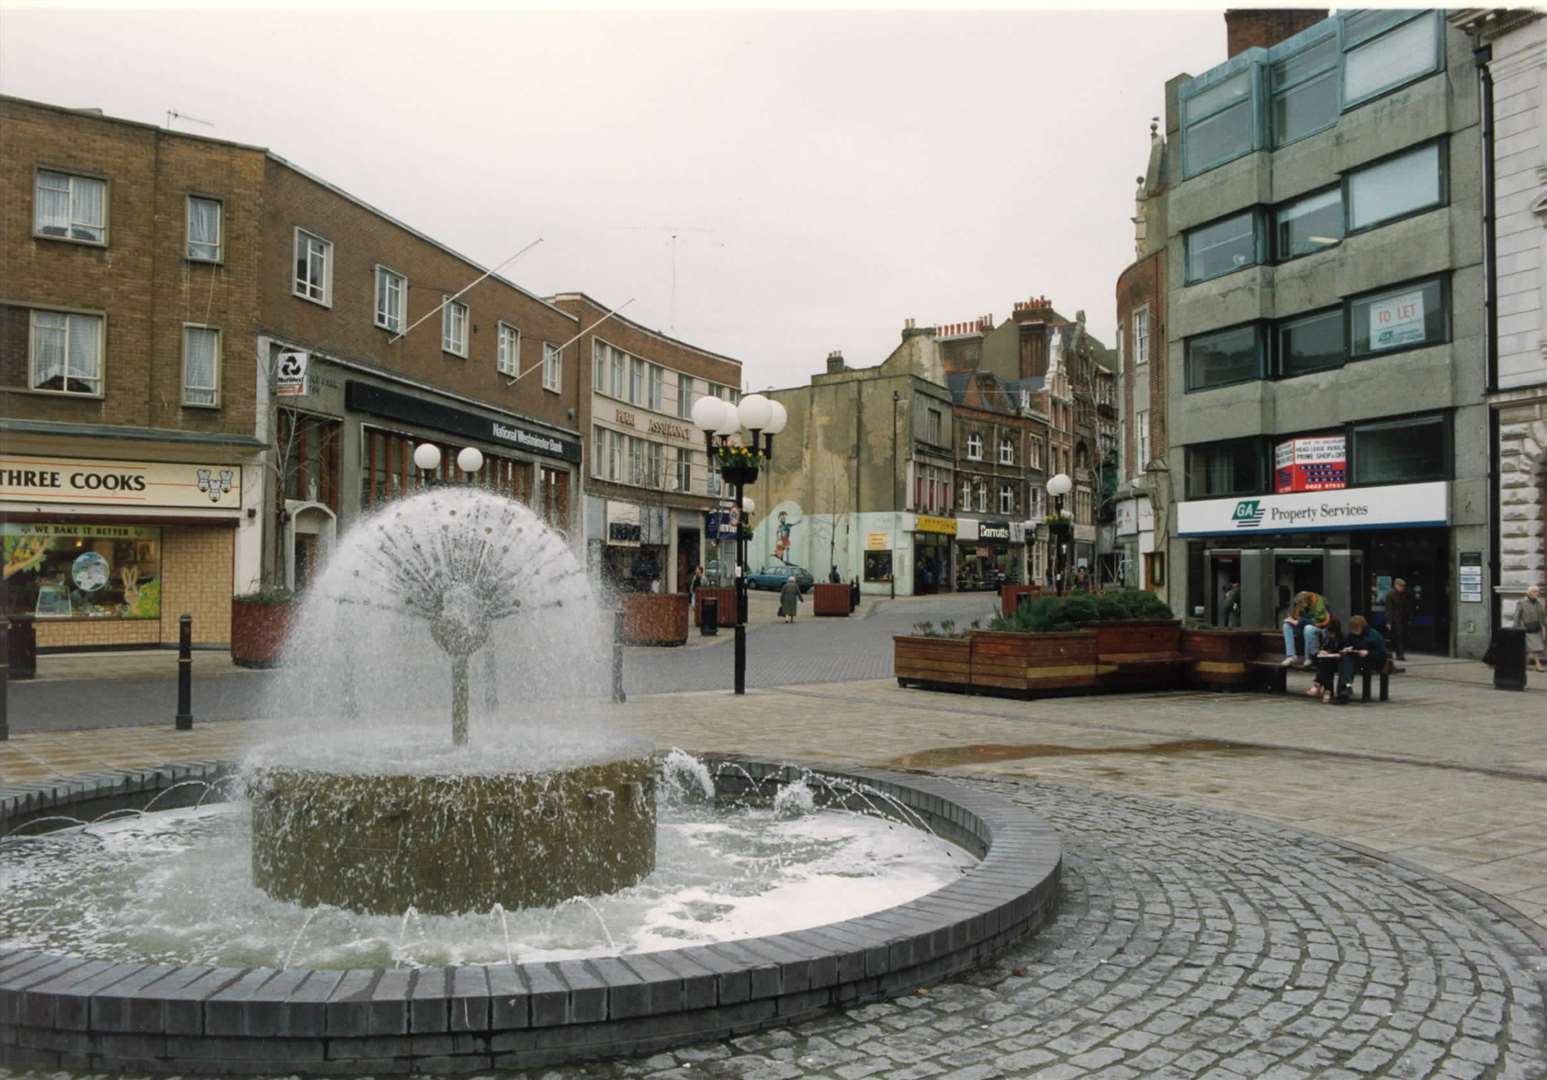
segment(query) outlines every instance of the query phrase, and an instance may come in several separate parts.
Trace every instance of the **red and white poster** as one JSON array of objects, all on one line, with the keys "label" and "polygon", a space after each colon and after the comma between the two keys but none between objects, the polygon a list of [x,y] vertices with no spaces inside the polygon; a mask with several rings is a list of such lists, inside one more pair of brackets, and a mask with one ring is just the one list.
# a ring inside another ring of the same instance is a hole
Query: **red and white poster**
[{"label": "red and white poster", "polygon": [[1345,439],[1340,435],[1292,439],[1278,444],[1275,448],[1275,494],[1341,489],[1346,486],[1346,468]]}]

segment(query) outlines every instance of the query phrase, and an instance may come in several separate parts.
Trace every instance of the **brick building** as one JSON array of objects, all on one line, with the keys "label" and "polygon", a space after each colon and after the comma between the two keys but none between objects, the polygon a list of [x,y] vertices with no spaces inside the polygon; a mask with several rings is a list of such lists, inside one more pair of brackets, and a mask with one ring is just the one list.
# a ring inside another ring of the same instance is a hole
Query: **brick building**
[{"label": "brick building", "polygon": [[730,516],[718,514],[719,476],[710,471],[703,438],[692,422],[692,404],[705,395],[738,402],[741,390],[741,362],[679,341],[611,312],[610,308],[580,291],[551,297],[553,303],[579,322],[574,376],[579,380],[579,429],[591,435],[584,484],[588,564],[613,588],[641,589],[658,580],[664,592],[686,591],[695,567],[704,564],[713,578],[727,578],[734,564],[734,534]]},{"label": "brick building", "polygon": [[578,319],[266,150],[18,99],[0,97],[0,277],[0,411],[6,435],[0,466],[8,613],[37,615],[40,648],[164,644],[177,640],[176,615],[189,611],[200,643],[229,641],[230,596],[269,582],[302,586],[340,526],[424,482],[411,465],[412,447],[427,440],[442,446],[442,476],[452,478],[457,450],[476,446],[485,462],[472,481],[528,501],[579,547],[579,363],[574,352]]},{"label": "brick building", "polygon": [[190,612],[197,643],[229,641],[230,595],[256,581],[261,563],[262,443],[255,431],[259,402],[250,357],[259,321],[259,262],[264,151],[106,118],[93,110],[78,111],[0,97],[0,277],[5,283],[0,308],[0,505],[5,563],[4,611],[36,616],[39,647],[66,648],[167,644],[178,640],[177,615]]}]

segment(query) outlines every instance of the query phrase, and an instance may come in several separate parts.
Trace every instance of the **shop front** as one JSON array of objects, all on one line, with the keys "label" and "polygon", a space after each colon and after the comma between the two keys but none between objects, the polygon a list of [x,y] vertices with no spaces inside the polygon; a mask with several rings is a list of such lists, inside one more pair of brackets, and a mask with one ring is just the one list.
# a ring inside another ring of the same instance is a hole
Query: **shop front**
[{"label": "shop front", "polygon": [[1024,524],[1020,522],[1022,539],[1019,545],[1013,543],[1013,526],[1009,521],[957,518],[956,548],[957,560],[956,587],[958,591],[996,590],[1004,583],[1020,583],[1024,549]]},{"label": "shop front", "polygon": [[4,561],[0,606],[6,616],[32,617],[39,650],[75,650],[176,645],[179,635],[178,616],[189,613],[197,644],[224,644],[230,641],[231,600],[240,562],[257,562],[259,536],[255,508],[244,514],[244,498],[253,487],[254,466],[237,457],[188,462],[74,458],[10,453],[0,456],[0,538]]},{"label": "shop front", "polygon": [[1435,482],[1180,503],[1178,535],[1186,542],[1188,615],[1215,625],[1226,624],[1225,593],[1240,583],[1240,625],[1276,629],[1298,591],[1321,593],[1340,621],[1359,613],[1380,627],[1387,622],[1382,601],[1397,577],[1405,580],[1411,603],[1406,647],[1417,651],[1450,654],[1456,619],[1482,619],[1481,553],[1461,551],[1449,522],[1447,482]]},{"label": "shop front", "polygon": [[955,575],[953,552],[957,530],[957,519],[918,514],[914,515],[913,544],[913,595],[919,595],[951,591]]}]

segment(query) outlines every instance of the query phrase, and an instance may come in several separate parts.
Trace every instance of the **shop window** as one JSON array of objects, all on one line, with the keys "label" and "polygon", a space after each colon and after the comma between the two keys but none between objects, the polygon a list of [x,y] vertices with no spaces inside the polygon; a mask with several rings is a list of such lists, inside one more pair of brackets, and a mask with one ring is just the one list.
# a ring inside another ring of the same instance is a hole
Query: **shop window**
[{"label": "shop window", "polygon": [[1272,89],[1270,111],[1274,146],[1282,146],[1326,128],[1336,121],[1339,111],[1338,44],[1335,32],[1331,32],[1323,39],[1269,66],[1269,76]]},{"label": "shop window", "polygon": [[865,551],[863,564],[864,580],[868,582],[888,583],[893,580],[893,553],[889,551]]},{"label": "shop window", "polygon": [[375,325],[390,331],[400,332],[405,324],[405,305],[408,282],[404,276],[382,266],[377,266],[375,272]]},{"label": "shop window", "polygon": [[1186,489],[1188,499],[1258,493],[1263,487],[1263,468],[1261,447],[1256,439],[1242,439],[1188,447],[1186,451]]},{"label": "shop window", "polygon": [[465,359],[468,354],[468,307],[461,303],[447,298],[442,309],[442,351]]},{"label": "shop window", "polygon": [[287,499],[321,503],[337,514],[339,510],[338,485],[338,445],[342,430],[342,421],[298,412],[290,409],[282,409],[278,412],[274,450],[277,465],[284,479],[283,489]]},{"label": "shop window", "polygon": [[293,294],[324,306],[331,306],[332,264],[332,242],[298,228],[295,230]]},{"label": "shop window", "polygon": [[1338,244],[1344,236],[1344,216],[1341,188],[1332,188],[1301,198],[1276,209],[1274,215],[1274,239],[1275,259],[1285,261],[1321,251]]},{"label": "shop window", "polygon": [[100,397],[102,387],[104,320],[103,316],[35,310],[30,312],[30,370],[29,387],[34,390]]},{"label": "shop window", "polygon": [[40,169],[36,174],[34,216],[34,234],[41,237],[69,240],[105,246],[107,240],[107,217],[108,211],[107,180]]},{"label": "shop window", "polygon": [[562,388],[562,358],[558,347],[550,343],[545,342],[543,348],[543,389],[553,392],[560,392]]},{"label": "shop window", "polygon": [[3,548],[5,576],[1,595],[4,615],[30,615],[40,619],[158,619],[161,613],[161,529],[140,526],[0,522],[0,544]]},{"label": "shop window", "polygon": [[1257,77],[1256,66],[1245,66],[1229,74],[1227,65],[1223,76],[1207,86],[1205,77],[1184,84],[1182,92],[1182,156],[1184,177],[1191,177],[1244,155],[1256,148],[1256,129],[1254,100]]},{"label": "shop window", "polygon": [[1290,377],[1342,365],[1345,358],[1343,308],[1334,309],[1284,321],[1277,326],[1278,358],[1278,372],[1281,376]]},{"label": "shop window", "polygon": [[1394,156],[1352,172],[1345,179],[1347,194],[1347,227],[1350,232],[1368,228],[1441,205],[1445,200],[1442,143],[1436,142]]},{"label": "shop window", "polygon": [[1260,216],[1254,208],[1191,230],[1184,234],[1186,281],[1189,285],[1257,264],[1262,256]]},{"label": "shop window", "polygon": [[222,234],[223,202],[218,198],[190,195],[187,199],[187,232],[185,256],[192,261],[218,263],[222,262]]},{"label": "shop window", "polygon": [[1187,338],[1184,350],[1185,358],[1186,390],[1193,391],[1228,385],[1261,378],[1263,370],[1263,333],[1259,324],[1250,324]]},{"label": "shop window", "polygon": [[1349,305],[1352,347],[1351,355],[1359,357],[1430,345],[1448,340],[1448,291],[1444,278],[1434,278],[1387,290],[1351,301]]},{"label": "shop window", "polygon": [[221,354],[221,334],[217,328],[185,324],[183,348],[183,405],[219,407],[219,378]]},{"label": "shop window", "polygon": [[983,439],[981,434],[974,432],[968,435],[967,440],[967,457],[971,460],[978,461],[982,460],[983,454]]},{"label": "shop window", "polygon": [[[496,357],[497,371],[513,378],[519,376],[519,363],[520,333],[517,328],[500,321],[497,325],[497,353]],[[596,351],[597,360],[600,371],[601,353]],[[598,389],[602,388],[598,382]]]},{"label": "shop window", "polygon": [[1443,63],[1440,13],[1431,11],[1416,14],[1411,11],[1385,9],[1353,11],[1342,16],[1344,58],[1342,96],[1344,109],[1350,108],[1439,70]]},{"label": "shop window", "polygon": [[1353,425],[1351,430],[1353,483],[1358,484],[1394,484],[1448,479],[1450,475],[1450,425],[1448,416],[1441,414],[1420,417]]}]

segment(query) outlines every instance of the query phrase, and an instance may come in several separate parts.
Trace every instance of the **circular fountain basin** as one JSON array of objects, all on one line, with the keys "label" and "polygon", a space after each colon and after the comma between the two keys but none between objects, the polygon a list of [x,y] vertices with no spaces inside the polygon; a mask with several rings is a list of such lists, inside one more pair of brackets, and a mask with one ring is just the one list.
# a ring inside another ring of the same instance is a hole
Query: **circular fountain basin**
[{"label": "circular fountain basin", "polygon": [[[254,1073],[443,1072],[519,1068],[640,1053],[790,1022],[829,1007],[899,994],[976,967],[1049,919],[1056,907],[1061,850],[1051,827],[1008,802],[933,778],[860,771],[822,771],[823,784],[808,784],[809,770],[755,761],[714,762],[720,798],[771,802],[784,787],[807,786],[818,806],[886,813],[896,821],[926,829],[980,859],[941,888],[886,909],[802,930],[679,948],[537,963],[454,964],[436,967],[329,970],[274,965],[254,967],[118,962],[0,946],[0,1065],[133,1071]],[[28,818],[94,810],[122,793],[98,780],[0,798],[0,833]],[[179,774],[173,769],[136,782],[148,790],[172,787]]]}]

